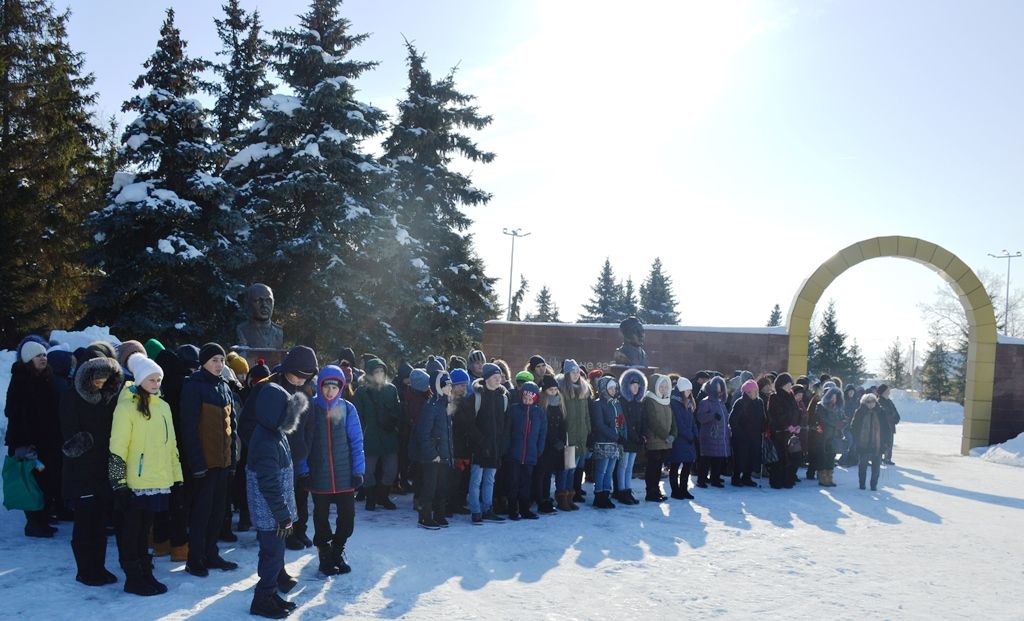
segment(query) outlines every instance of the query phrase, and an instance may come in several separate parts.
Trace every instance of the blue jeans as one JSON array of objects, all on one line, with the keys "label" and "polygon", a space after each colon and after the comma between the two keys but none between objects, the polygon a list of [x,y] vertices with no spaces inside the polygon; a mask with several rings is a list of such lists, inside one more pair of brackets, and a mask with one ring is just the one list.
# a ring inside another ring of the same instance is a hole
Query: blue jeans
[{"label": "blue jeans", "polygon": [[615,473],[618,485],[618,489],[625,491],[630,489],[633,469],[636,459],[637,453],[633,452],[624,452],[622,457],[618,461]]},{"label": "blue jeans", "polygon": [[257,531],[257,539],[259,543],[258,566],[258,572],[259,580],[254,589],[258,592],[276,592],[278,575],[284,567],[285,547],[284,539],[278,537],[276,531]]},{"label": "blue jeans", "polygon": [[617,459],[611,458],[601,458],[595,460],[594,470],[595,472],[595,479],[594,488],[595,492],[608,492],[612,490],[612,477]]},{"label": "blue jeans", "polygon": [[582,466],[586,457],[586,451],[577,451],[576,464],[574,468],[557,471],[555,474],[557,492],[572,491],[574,488],[573,482],[576,469]]},{"label": "blue jeans", "polygon": [[492,505],[496,468],[484,468],[476,464],[472,464],[471,469],[467,502],[472,513],[483,513],[491,510]]}]

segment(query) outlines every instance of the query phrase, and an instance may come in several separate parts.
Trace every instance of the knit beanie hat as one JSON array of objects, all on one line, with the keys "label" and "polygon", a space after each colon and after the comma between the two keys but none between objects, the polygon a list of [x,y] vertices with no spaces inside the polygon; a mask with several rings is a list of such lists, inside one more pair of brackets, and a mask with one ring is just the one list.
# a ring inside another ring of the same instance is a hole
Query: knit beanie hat
[{"label": "knit beanie hat", "polygon": [[225,351],[222,346],[216,343],[210,342],[211,343],[204,344],[200,350],[199,355],[199,362],[200,366],[204,365],[212,358],[217,355],[226,356]]},{"label": "knit beanie hat", "polygon": [[164,345],[158,340],[154,338],[150,338],[144,345],[144,348],[148,357],[154,360],[160,352],[166,349]]},{"label": "knit beanie hat", "polygon": [[24,343],[21,349],[20,358],[23,363],[27,364],[34,358],[39,355],[46,355],[48,349],[43,345],[35,340],[31,340]]},{"label": "knit beanie hat", "polygon": [[428,390],[430,385],[430,378],[424,369],[417,368],[412,370],[409,377],[410,381],[410,385],[413,390],[420,392],[424,392]]},{"label": "knit beanie hat", "polygon": [[469,355],[467,360],[469,364],[478,363],[486,363],[486,358],[484,353],[480,350],[473,350]]},{"label": "knit beanie hat", "polygon": [[232,369],[237,376],[245,375],[249,373],[249,366],[248,361],[237,353],[232,351],[227,354],[225,361],[227,366]]},{"label": "knit beanie hat", "polygon": [[544,358],[539,355],[533,355],[529,360],[529,367],[535,367],[540,364],[546,364]]},{"label": "knit beanie hat", "polygon": [[599,378],[605,375],[604,371],[600,369],[592,369],[588,375],[588,379],[592,380],[596,378]]},{"label": "knit beanie hat", "polygon": [[87,349],[92,350],[100,356],[110,358],[116,359],[117,357],[116,353],[112,344],[106,341],[94,341],[87,346]]},{"label": "knit beanie hat", "polygon": [[318,362],[314,351],[310,347],[300,345],[292,348],[285,357],[281,365],[281,371],[284,373],[290,373],[299,377],[306,379],[313,377],[318,372]]},{"label": "knit beanie hat", "polygon": [[546,390],[550,388],[557,388],[558,386],[556,379],[550,375],[546,375],[542,378],[541,385],[542,389]]},{"label": "knit beanie hat", "polygon": [[579,364],[573,359],[567,359],[563,361],[562,366],[563,373],[567,375],[574,371],[580,372],[580,368]]},{"label": "knit beanie hat", "polygon": [[741,384],[741,392],[746,393],[750,392],[755,394],[760,390],[757,383],[754,379],[750,379]]},{"label": "knit beanie hat", "polygon": [[440,394],[444,387],[452,383],[451,378],[447,372],[442,370],[440,371],[436,371],[430,375],[430,385],[436,394]]},{"label": "knit beanie hat", "polygon": [[520,371],[515,377],[515,382],[533,382],[535,378],[534,378],[533,374],[528,371]]},{"label": "knit beanie hat", "polygon": [[162,379],[164,375],[163,369],[157,363],[150,359],[143,353],[135,353],[130,356],[127,361],[127,367],[135,379],[135,383],[139,384],[152,375],[159,375]]},{"label": "knit beanie hat", "polygon": [[199,348],[191,344],[186,344],[178,348],[177,353],[182,362],[189,366],[200,366],[199,357]]},{"label": "knit beanie hat", "polygon": [[408,379],[414,367],[407,362],[403,361],[399,365],[397,373],[397,378],[400,382],[405,379]]},{"label": "knit beanie hat", "polygon": [[140,353],[148,356],[144,347],[138,340],[129,340],[121,343],[117,349],[117,361],[122,367],[125,367],[128,360],[134,353]]},{"label": "knit beanie hat", "polygon": [[889,391],[889,387],[888,385],[883,383],[883,384],[879,385],[877,389],[877,394],[880,395],[884,395],[884,394],[888,389]]},{"label": "knit beanie hat", "polygon": [[452,355],[449,360],[448,368],[449,370],[459,368],[467,368],[467,361],[463,358],[456,355]]},{"label": "knit beanie hat", "polygon": [[250,383],[254,383],[270,376],[271,372],[264,359],[261,358],[257,360],[257,364],[251,369],[248,375],[248,379]]},{"label": "knit beanie hat", "polygon": [[490,377],[496,374],[501,374],[501,370],[499,366],[495,364],[491,363],[485,363],[482,368],[482,376],[485,381]]},{"label": "knit beanie hat", "polygon": [[[692,383],[688,378],[684,377],[680,377],[676,383],[676,389],[681,393],[688,390],[692,390]],[[756,381],[755,386],[756,388]]]},{"label": "knit beanie hat", "polygon": [[468,385],[470,382],[470,378],[468,373],[465,369],[459,368],[455,368],[450,373],[450,380],[453,385],[458,385],[463,384]]},{"label": "knit beanie hat", "polygon": [[346,347],[341,350],[339,357],[339,361],[340,360],[348,361],[351,365],[355,365],[355,354],[353,349],[349,347]]},{"label": "knit beanie hat", "polygon": [[532,393],[536,397],[540,395],[540,390],[536,383],[529,381],[524,383],[520,390],[523,393]]},{"label": "knit beanie hat", "polygon": [[381,359],[377,358],[372,358],[365,362],[364,369],[367,375],[371,375],[375,370],[379,369],[383,369],[386,374],[388,369],[386,364]]}]

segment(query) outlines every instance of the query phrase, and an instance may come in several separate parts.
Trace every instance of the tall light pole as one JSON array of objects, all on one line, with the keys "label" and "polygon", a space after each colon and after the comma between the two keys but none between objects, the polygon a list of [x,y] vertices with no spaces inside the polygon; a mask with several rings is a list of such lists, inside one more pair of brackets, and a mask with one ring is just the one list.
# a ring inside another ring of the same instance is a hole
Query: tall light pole
[{"label": "tall light pole", "polygon": [[1010,335],[1010,319],[1009,312],[1010,290],[1010,271],[1012,259],[1021,257],[1022,253],[1018,251],[1015,253],[1011,253],[1004,249],[1000,255],[989,253],[989,257],[1000,259],[1007,259],[1006,295],[1005,301],[1004,322],[1004,332]]},{"label": "tall light pole", "polygon": [[532,233],[523,233],[520,228],[513,229],[504,228],[502,233],[512,237],[510,265],[509,286],[507,316],[507,320],[511,321],[511,305],[513,281],[514,255],[515,244],[516,238],[529,236]]}]

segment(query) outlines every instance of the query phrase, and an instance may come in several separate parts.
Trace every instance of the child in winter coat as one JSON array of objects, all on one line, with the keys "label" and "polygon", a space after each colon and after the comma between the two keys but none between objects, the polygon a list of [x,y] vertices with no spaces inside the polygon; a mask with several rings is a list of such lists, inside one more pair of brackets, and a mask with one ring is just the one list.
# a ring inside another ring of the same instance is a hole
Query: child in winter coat
[{"label": "child in winter coat", "polygon": [[742,397],[734,402],[729,418],[729,424],[732,432],[734,449],[734,468],[731,482],[733,486],[759,487],[752,479],[752,473],[760,467],[761,461],[762,441],[766,418],[764,403],[759,397],[758,383],[750,378],[742,384],[740,389]]},{"label": "child in winter coat", "polygon": [[646,501],[662,502],[668,498],[660,490],[660,480],[663,464],[668,457],[677,433],[676,422],[671,409],[671,381],[667,375],[655,374],[652,378],[654,390],[646,393],[643,403],[645,436],[647,453],[647,465],[645,474],[646,488]]},{"label": "child in winter coat", "polygon": [[647,390],[647,379],[638,369],[627,369],[621,376],[619,381],[621,394],[620,400],[623,419],[623,434],[621,441],[622,455],[617,465],[615,474],[619,491],[615,497],[620,503],[633,505],[638,503],[632,492],[631,483],[636,456],[643,447],[643,400]]},{"label": "child in winter coat", "polygon": [[[346,378],[339,367],[330,365],[322,369],[318,377],[318,392],[313,401],[311,422],[312,432],[308,461],[310,471],[309,490],[313,497],[314,542],[319,552],[319,571],[325,575],[345,574],[351,571],[344,554],[347,541],[353,533],[355,515],[354,492],[362,483],[366,469],[361,424],[355,406],[341,397]],[[332,505],[336,510],[335,528],[332,534],[329,522],[329,513]]]},{"label": "child in winter coat", "polygon": [[869,462],[872,468],[870,483],[872,492],[876,490],[880,473],[880,465],[883,446],[883,427],[884,423],[882,410],[878,405],[878,399],[874,394],[866,393],[861,398],[860,405],[855,412],[852,424],[856,447],[859,458],[858,471],[860,489],[865,489],[865,480]]},{"label": "child in winter coat", "polygon": [[672,446],[669,461],[669,480],[671,492],[670,496],[675,499],[694,499],[688,490],[688,485],[691,469],[697,457],[696,440],[698,433],[694,412],[694,402],[692,396],[692,384],[690,380],[681,376],[677,381],[671,397],[671,408],[676,425],[677,433]]},{"label": "child in winter coat", "polygon": [[[552,375],[545,375],[540,386],[542,392],[539,399],[539,406],[546,418],[548,431],[544,449],[534,470],[533,476],[535,483],[533,496],[537,499],[538,513],[549,514],[556,512],[550,493],[552,475],[557,479],[563,479],[564,463],[565,463],[564,452],[567,437],[564,422],[564,412],[561,407],[561,402],[556,380]],[[572,510],[560,498],[559,494],[565,490],[559,490],[556,484],[556,496],[559,500],[557,510]],[[571,494],[568,499],[571,503]]]},{"label": "child in winter coat", "polygon": [[589,404],[593,397],[593,393],[590,384],[582,374],[578,364],[571,360],[567,360],[563,363],[564,373],[556,377],[562,405],[565,412],[565,419],[568,437],[568,445],[575,446],[576,460],[576,467],[572,473],[565,476],[572,476],[574,492],[572,502],[583,502],[585,497],[582,488],[582,468],[587,456],[588,439],[592,430]]},{"label": "child in winter coat", "polygon": [[419,514],[418,526],[428,530],[436,530],[448,526],[445,508],[454,462],[452,421],[447,409],[449,396],[452,392],[450,375],[441,368],[434,368],[430,382],[434,392],[420,412],[414,432],[415,459],[419,465],[420,475],[418,492]]},{"label": "child in winter coat", "polygon": [[118,539],[120,562],[126,574],[124,591],[145,596],[166,593],[167,587],[154,579],[152,560],[148,553],[148,540],[154,513],[168,510],[171,487],[182,483],[183,479],[170,407],[160,396],[160,387],[163,377],[162,368],[140,352],[129,356],[128,364],[136,383],[124,388],[114,412],[110,441],[109,473],[111,485],[115,495],[115,507],[123,512],[123,520]]},{"label": "child in winter coat", "polygon": [[698,405],[696,417],[700,427],[700,454],[707,464],[710,471],[710,479],[704,479],[702,471],[697,486],[705,489],[709,485],[720,488],[724,486],[721,476],[729,453],[730,440],[728,422],[728,413],[725,406],[727,391],[725,380],[719,376],[715,376],[704,387],[706,395]]},{"label": "child in winter coat", "polygon": [[514,521],[521,519],[538,519],[538,515],[530,511],[530,499],[532,470],[543,451],[546,440],[546,417],[536,402],[540,394],[539,386],[533,382],[526,382],[521,389],[519,402],[509,408],[507,437],[509,441],[504,460],[508,479],[507,487],[509,518]]},{"label": "child in winter coat", "polygon": [[612,478],[619,455],[619,441],[624,433],[620,433],[619,421],[624,419],[618,395],[618,385],[614,378],[605,375],[598,380],[599,399],[591,403],[591,416],[595,479],[595,495],[593,506],[597,508],[616,508],[609,498],[612,492]]},{"label": "child in winter coat", "polygon": [[485,522],[505,522],[493,510],[494,491],[496,473],[501,461],[506,443],[506,413],[510,399],[502,381],[502,373],[497,365],[488,363],[483,365],[481,378],[475,381],[473,398],[463,401],[456,423],[466,430],[471,452],[470,480],[467,500],[471,513],[472,524],[479,525]]},{"label": "child in winter coat", "polygon": [[74,379],[74,389],[62,395],[60,407],[61,430],[64,438],[63,496],[70,502],[75,513],[71,544],[78,570],[76,580],[88,586],[97,586],[116,583],[118,578],[104,568],[107,546],[105,521],[111,495],[107,474],[111,428],[118,395],[123,385],[122,369],[114,359],[97,358],[83,363],[77,370]]},{"label": "child in winter coat", "polygon": [[300,390],[291,394],[282,386],[274,382],[266,382],[254,397],[252,412],[256,425],[249,439],[246,473],[248,503],[259,546],[258,577],[250,609],[251,614],[272,618],[284,618],[297,606],[278,596],[279,578],[284,568],[285,541],[298,515],[295,498],[293,461],[287,435],[296,428],[303,413],[308,407],[308,400]]}]

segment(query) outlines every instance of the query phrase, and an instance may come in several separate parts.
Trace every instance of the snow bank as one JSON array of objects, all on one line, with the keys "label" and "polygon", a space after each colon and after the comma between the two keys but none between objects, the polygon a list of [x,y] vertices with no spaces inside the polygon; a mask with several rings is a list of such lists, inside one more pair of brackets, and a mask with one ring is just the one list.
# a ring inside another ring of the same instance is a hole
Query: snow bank
[{"label": "snow bank", "polygon": [[1017,436],[1003,443],[974,449],[970,451],[971,456],[990,462],[1020,467],[1024,467],[1024,432]]},{"label": "snow bank", "polygon": [[901,421],[905,422],[959,425],[963,423],[964,413],[963,406],[955,402],[938,402],[919,399],[916,395],[906,390],[891,389],[890,396],[900,414]]}]

